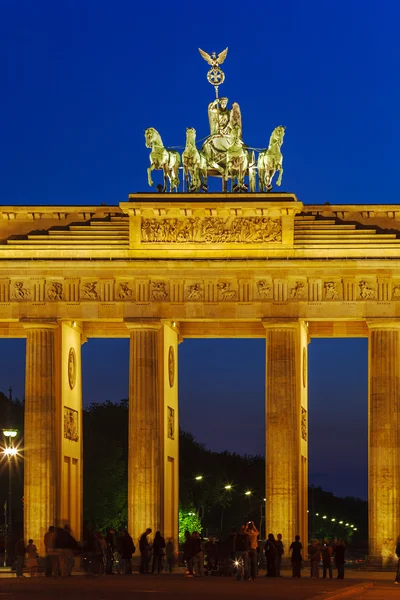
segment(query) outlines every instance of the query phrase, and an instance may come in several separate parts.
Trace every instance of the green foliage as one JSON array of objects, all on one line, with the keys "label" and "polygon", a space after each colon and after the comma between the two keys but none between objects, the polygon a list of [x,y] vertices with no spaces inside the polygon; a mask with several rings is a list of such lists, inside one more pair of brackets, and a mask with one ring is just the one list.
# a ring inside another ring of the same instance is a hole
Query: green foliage
[{"label": "green foliage", "polygon": [[191,533],[194,531],[201,533],[202,529],[201,521],[197,513],[193,507],[189,507],[185,508],[181,507],[179,509],[179,543],[184,543],[185,539],[185,531],[189,531]]},{"label": "green foliage", "polygon": [[128,400],[123,400],[118,403],[105,402],[92,404],[83,412],[84,446],[84,521],[96,529],[105,530],[109,528],[118,528],[127,525],[127,466],[128,444]]}]

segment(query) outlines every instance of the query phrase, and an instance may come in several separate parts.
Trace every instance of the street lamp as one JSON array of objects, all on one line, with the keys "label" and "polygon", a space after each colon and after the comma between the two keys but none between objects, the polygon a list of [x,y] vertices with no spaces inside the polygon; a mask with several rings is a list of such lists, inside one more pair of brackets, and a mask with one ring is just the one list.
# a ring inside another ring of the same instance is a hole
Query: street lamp
[{"label": "street lamp", "polygon": [[14,438],[17,436],[18,430],[10,428],[3,429],[3,434],[6,439],[6,444],[3,451],[5,456],[7,457],[8,467],[8,501],[6,505],[5,515],[6,519],[5,528],[5,563],[12,567],[12,480],[11,476],[12,472],[11,467],[11,463],[12,457],[14,457],[18,454],[18,450],[13,445]]},{"label": "street lamp", "polygon": [[225,491],[226,490],[230,490],[232,489],[232,485],[228,484],[224,486]]},{"label": "street lamp", "polygon": [[249,490],[245,492],[246,497],[247,496],[250,496],[252,493],[253,492]]},{"label": "street lamp", "polygon": [[199,475],[195,477],[196,482],[197,481],[201,481],[203,478],[203,476],[201,475]]}]

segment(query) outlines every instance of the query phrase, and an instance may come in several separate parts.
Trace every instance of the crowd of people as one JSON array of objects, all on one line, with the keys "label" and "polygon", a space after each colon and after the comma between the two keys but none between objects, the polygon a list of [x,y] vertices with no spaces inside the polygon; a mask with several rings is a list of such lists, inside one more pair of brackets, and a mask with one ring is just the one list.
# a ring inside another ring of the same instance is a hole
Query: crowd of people
[{"label": "crowd of people", "polygon": [[[344,579],[345,546],[343,541],[334,539],[332,543],[325,539],[322,543],[314,539],[308,547],[307,556],[303,555],[304,550],[298,534],[286,551],[282,535],[269,533],[265,542],[259,541],[260,533],[252,520],[237,529],[233,528],[228,542],[218,542],[214,536],[205,541],[198,531],[186,531],[183,547],[183,561],[186,568],[185,576],[189,577],[219,574],[235,576],[239,580],[256,580],[261,563],[266,563],[266,577],[281,577],[282,559],[290,559],[292,567],[292,577],[300,578],[304,560],[309,559],[311,577],[319,577],[321,565],[323,577],[333,578],[333,565],[337,570],[337,578]],[[89,575],[130,575],[133,571],[132,558],[136,551],[135,543],[127,530],[116,531],[111,528],[105,536],[101,532],[87,533],[84,544],[80,546],[73,536],[70,527],[66,524],[63,528],[50,526],[44,537],[45,556],[44,567],[45,575],[49,577],[71,577],[76,555],[80,555],[83,568]],[[139,536],[138,542],[140,557],[139,574],[159,574],[164,571],[173,572],[177,555],[172,537],[166,541],[158,530],[151,540],[152,529],[148,528]],[[26,565],[32,577],[37,573],[39,565],[37,547],[31,538],[25,548],[24,539],[19,539],[15,547],[17,577],[21,577],[26,555]]]}]

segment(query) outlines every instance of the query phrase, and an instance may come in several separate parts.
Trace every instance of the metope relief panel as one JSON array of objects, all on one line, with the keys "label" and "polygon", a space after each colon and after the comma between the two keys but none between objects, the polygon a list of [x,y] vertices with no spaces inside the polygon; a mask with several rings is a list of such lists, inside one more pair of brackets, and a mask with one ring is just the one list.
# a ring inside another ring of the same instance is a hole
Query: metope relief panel
[{"label": "metope relief panel", "polygon": [[281,219],[274,219],[267,217],[231,217],[225,218],[217,217],[193,218],[142,218],[141,227],[141,242],[145,244],[151,243],[170,244],[215,244],[238,243],[242,244],[281,243],[282,239],[282,226]]},{"label": "metope relief panel", "polygon": [[85,300],[97,301],[101,300],[99,289],[99,282],[96,280],[91,280],[89,281],[81,282],[80,298],[84,301]]},{"label": "metope relief panel", "polygon": [[289,285],[289,299],[294,300],[307,300],[307,280],[296,280],[295,282],[291,281]]},{"label": "metope relief panel", "polygon": [[225,280],[217,282],[218,296],[218,300],[223,302],[228,301],[238,301],[238,292],[236,288],[236,282]]},{"label": "metope relief panel", "polygon": [[254,298],[261,300],[273,300],[273,291],[272,280],[266,278],[264,279],[260,279],[255,282],[255,293]]},{"label": "metope relief panel", "polygon": [[361,279],[357,282],[358,290],[358,298],[362,300],[377,300],[376,280],[373,281],[366,278],[365,279]]},{"label": "metope relief panel", "polygon": [[392,282],[392,286],[391,299],[396,301],[400,301],[400,281],[396,281],[396,280]]},{"label": "metope relief panel", "polygon": [[56,301],[60,301],[64,300],[63,282],[57,281],[46,281],[46,299],[51,302]]},{"label": "metope relief panel", "polygon": [[31,300],[31,287],[29,281],[19,280],[11,280],[10,289],[11,287],[11,300],[24,301]]},{"label": "metope relief panel", "polygon": [[10,298],[10,283],[9,279],[0,279],[0,302],[4,303],[5,302],[9,302]]},{"label": "metope relief panel", "polygon": [[65,282],[65,298],[67,302],[79,302],[80,298],[80,279],[66,279]]},{"label": "metope relief panel", "polygon": [[341,282],[336,280],[337,281],[325,281],[323,285],[323,296],[324,300],[328,301],[341,300],[342,298]]},{"label": "metope relief panel", "polygon": [[134,291],[134,285],[132,281],[126,280],[119,280],[121,281],[116,281],[115,286],[115,299],[118,300],[125,301],[134,300],[135,296]]},{"label": "metope relief panel", "polygon": [[195,282],[186,282],[185,289],[185,301],[199,301],[204,302],[205,298],[205,286],[203,281],[199,281]]},{"label": "metope relief panel", "polygon": [[169,300],[169,283],[162,281],[151,281],[150,286],[150,292],[151,300],[156,301],[165,301]]}]

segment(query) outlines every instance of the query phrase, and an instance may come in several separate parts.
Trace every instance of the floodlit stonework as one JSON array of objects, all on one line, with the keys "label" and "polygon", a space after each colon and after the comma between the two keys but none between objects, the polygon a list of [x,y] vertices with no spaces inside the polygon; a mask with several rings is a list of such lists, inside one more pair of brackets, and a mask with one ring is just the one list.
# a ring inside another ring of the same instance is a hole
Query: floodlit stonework
[{"label": "floodlit stonework", "polygon": [[[266,338],[267,529],[283,532],[285,540],[299,532],[304,540],[307,529],[307,347],[313,337],[369,337],[369,439],[370,551],[374,561],[392,561],[395,540],[399,532],[398,501],[400,494],[398,399],[400,302],[400,205],[304,205],[292,194],[177,194],[134,194],[118,206],[0,206],[0,336],[27,338],[25,450],[25,535],[41,542],[47,526],[53,521],[68,521],[79,538],[82,525],[82,426],[81,344],[90,337],[130,337],[130,427],[128,500],[129,526],[135,538],[146,527],[163,530],[165,535],[177,538],[178,480],[178,432],[177,344],[189,337],[257,337]],[[287,443],[271,454],[274,438],[283,434]]]}]

